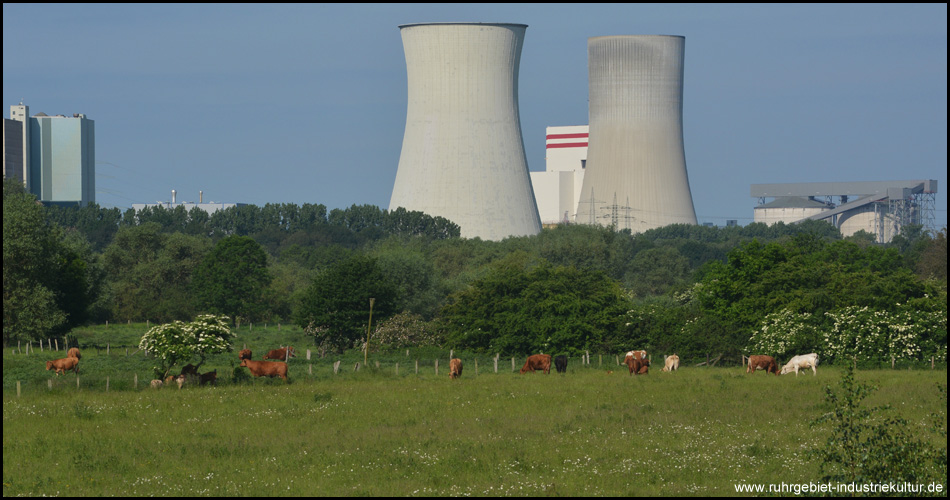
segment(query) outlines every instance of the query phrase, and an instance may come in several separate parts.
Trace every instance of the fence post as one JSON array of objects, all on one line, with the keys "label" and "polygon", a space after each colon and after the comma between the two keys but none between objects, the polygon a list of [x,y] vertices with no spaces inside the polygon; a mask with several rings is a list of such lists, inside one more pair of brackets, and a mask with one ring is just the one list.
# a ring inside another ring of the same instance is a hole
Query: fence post
[{"label": "fence post", "polygon": [[357,362],[355,364],[354,372],[358,372],[360,368],[360,364],[361,363]]},{"label": "fence post", "polygon": [[59,350],[58,345],[58,339],[55,339],[54,337],[55,350],[57,351]]},{"label": "fence post", "polygon": [[415,374],[418,375],[418,368],[419,370],[418,364],[418,360],[415,360]]},{"label": "fence post", "polygon": [[602,355],[599,355],[598,358],[598,367],[600,368],[602,365]]},{"label": "fence post", "polygon": [[308,361],[311,360],[311,350],[309,349],[307,349],[306,353],[306,358]]},{"label": "fence post", "polygon": [[449,358],[450,360],[454,358],[454,349],[450,349],[450,354]]},{"label": "fence post", "polygon": [[399,365],[398,362],[396,362],[395,367],[395,375],[398,376],[398,369]]},{"label": "fence post", "polygon": [[312,375],[312,364],[308,364],[308,375]]},{"label": "fence post", "polygon": [[512,372],[516,371],[515,370],[515,359],[513,356],[511,359],[512,368]]},{"label": "fence post", "polygon": [[19,398],[21,394],[21,383],[18,379],[17,384],[17,397]]},{"label": "fence post", "polygon": [[895,366],[895,359],[894,355],[891,355],[891,366],[893,370]]},{"label": "fence post", "polygon": [[475,358],[475,375],[478,376],[478,365],[477,358]]},{"label": "fence post", "polygon": [[341,361],[337,360],[339,361],[334,362],[333,367],[333,373],[336,374],[338,373],[338,369]]},{"label": "fence post", "polygon": [[107,375],[106,384],[106,392],[110,391],[109,390],[109,378]]},{"label": "fence post", "polygon": [[409,349],[406,349],[406,357],[410,356],[409,355]]},{"label": "fence post", "polygon": [[107,343],[107,355],[111,354],[110,353],[110,348],[111,344],[109,343]]},{"label": "fence post", "polygon": [[498,360],[497,355],[494,359],[494,373],[498,374]]},{"label": "fence post", "polygon": [[434,363],[435,367],[435,374],[437,377],[438,373],[438,359],[435,359]]}]

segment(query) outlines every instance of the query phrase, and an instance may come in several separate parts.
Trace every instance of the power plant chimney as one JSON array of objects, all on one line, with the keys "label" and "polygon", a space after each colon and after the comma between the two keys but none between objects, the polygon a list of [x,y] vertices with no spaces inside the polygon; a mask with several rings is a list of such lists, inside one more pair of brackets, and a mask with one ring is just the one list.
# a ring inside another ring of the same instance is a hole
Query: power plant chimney
[{"label": "power plant chimney", "polygon": [[686,39],[681,36],[638,35],[593,37],[588,39],[589,69],[589,144],[585,175],[578,205],[576,222],[612,226],[618,229],[629,228],[635,233],[675,223],[697,224],[687,175],[682,125],[683,66]]},{"label": "power plant chimney", "polygon": [[203,203],[203,191],[200,190],[199,193],[199,203]]},{"label": "power plant chimney", "polygon": [[174,204],[176,203],[176,190],[172,190],[171,193],[171,203]]},{"label": "power plant chimney", "polygon": [[528,170],[520,123],[518,100],[518,74],[526,25],[502,23],[419,23],[399,26],[406,58],[408,86],[407,118],[403,143],[389,209],[403,208],[446,218],[459,225],[462,237],[500,240],[509,236],[533,235],[541,231],[540,221]]}]

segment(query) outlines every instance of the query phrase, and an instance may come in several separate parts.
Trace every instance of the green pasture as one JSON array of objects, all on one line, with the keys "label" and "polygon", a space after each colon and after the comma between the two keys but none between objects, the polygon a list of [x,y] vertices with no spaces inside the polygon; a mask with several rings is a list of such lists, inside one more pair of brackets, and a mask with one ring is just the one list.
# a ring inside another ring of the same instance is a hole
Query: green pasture
[{"label": "green pasture", "polygon": [[[656,364],[649,375],[633,377],[606,356],[586,367],[572,357],[567,374],[512,373],[510,357],[500,359],[497,375],[491,357],[476,357],[456,352],[465,364],[462,379],[452,381],[447,377],[448,352],[414,350],[370,355],[369,366],[353,372],[361,354],[305,360],[306,343],[298,330],[288,329],[285,343],[296,343],[300,356],[290,362],[291,383],[261,378],[232,384],[236,352],[211,358],[202,371],[217,369],[221,383],[216,387],[153,390],[147,387],[153,361],[121,349],[85,350],[76,389],[76,374],[56,377],[41,364],[53,353],[12,354],[10,347],[3,352],[3,495],[255,496],[355,495],[432,496],[736,495],[735,485],[818,482],[818,464],[808,451],[824,443],[828,431],[809,427],[809,422],[832,408],[822,399],[824,386],[836,387],[842,370],[819,365],[818,375],[746,375],[741,367],[686,367],[674,373],[662,373]],[[870,405],[891,404],[922,436],[946,446],[946,438],[930,431],[931,414],[947,410],[936,386],[947,384],[946,370],[859,370],[858,379],[881,387],[866,402]],[[247,343],[257,359],[277,342],[272,334],[256,338],[242,328],[234,347]],[[335,375],[331,364],[340,358],[340,371]]]}]

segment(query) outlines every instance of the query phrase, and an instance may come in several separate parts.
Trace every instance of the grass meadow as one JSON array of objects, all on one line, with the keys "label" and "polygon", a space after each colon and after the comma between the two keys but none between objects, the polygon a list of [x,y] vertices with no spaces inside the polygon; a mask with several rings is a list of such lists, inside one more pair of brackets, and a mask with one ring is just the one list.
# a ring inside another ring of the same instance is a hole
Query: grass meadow
[{"label": "grass meadow", "polygon": [[[339,373],[333,374],[333,358],[305,360],[305,344],[288,331],[282,342],[262,331],[260,339],[242,331],[235,345],[249,344],[258,360],[268,343],[296,343],[300,356],[290,362],[291,383],[267,379],[231,384],[237,353],[213,357],[201,371],[217,369],[220,382],[217,387],[148,388],[153,361],[120,349],[83,351],[77,390],[75,374],[56,377],[43,364],[63,353],[13,354],[8,347],[3,356],[3,495],[253,496],[519,496],[736,495],[735,484],[818,483],[818,463],[808,453],[825,442],[828,429],[810,428],[809,422],[832,408],[823,400],[824,386],[837,387],[842,370],[820,365],[818,375],[746,375],[741,367],[684,367],[674,373],[662,373],[656,361],[650,375],[634,377],[605,358],[583,367],[579,358],[571,358],[567,374],[512,373],[510,358],[500,360],[497,374],[490,357],[477,358],[457,353],[465,364],[462,379],[448,380],[448,352],[413,351],[371,356],[369,365],[354,373],[355,353],[343,356]],[[929,431],[931,413],[947,411],[936,385],[947,383],[945,370],[859,370],[858,379],[881,387],[866,401],[868,405],[889,404],[925,437],[946,446],[946,440]],[[434,364],[441,357],[438,376]]]}]

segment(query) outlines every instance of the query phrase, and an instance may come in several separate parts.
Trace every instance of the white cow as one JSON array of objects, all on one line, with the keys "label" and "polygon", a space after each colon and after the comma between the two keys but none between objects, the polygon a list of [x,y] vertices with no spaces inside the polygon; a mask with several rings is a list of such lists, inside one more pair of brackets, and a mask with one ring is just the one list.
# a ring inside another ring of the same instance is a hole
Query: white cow
[{"label": "white cow", "polygon": [[665,358],[665,365],[662,371],[668,372],[677,370],[679,366],[679,357],[675,354]]},{"label": "white cow", "polygon": [[786,374],[794,371],[797,377],[799,369],[804,369],[811,368],[813,372],[813,375],[816,375],[816,367],[819,361],[817,353],[810,353],[810,354],[794,356],[781,370],[781,374]]}]

